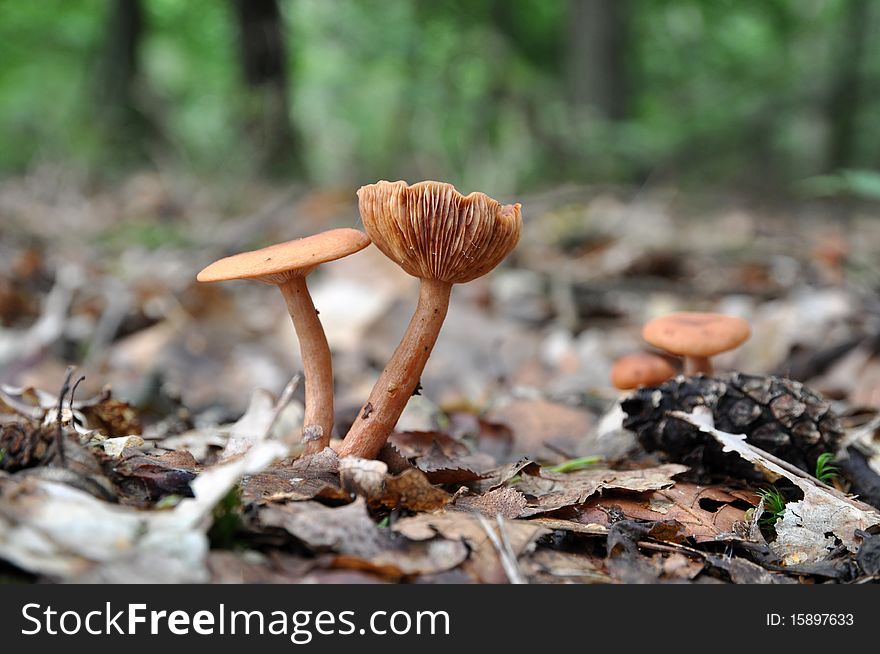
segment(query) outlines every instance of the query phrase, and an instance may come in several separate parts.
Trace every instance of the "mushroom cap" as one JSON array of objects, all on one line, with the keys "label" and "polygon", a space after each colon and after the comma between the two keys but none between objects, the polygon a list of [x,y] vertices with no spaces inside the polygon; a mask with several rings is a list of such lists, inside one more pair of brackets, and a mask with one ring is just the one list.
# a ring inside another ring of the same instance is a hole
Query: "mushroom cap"
[{"label": "mushroom cap", "polygon": [[408,273],[421,279],[432,279],[454,284],[467,282],[484,275],[497,266],[517,244],[522,229],[521,204],[503,205],[483,193],[475,192],[463,197],[451,184],[426,180],[409,186],[405,181],[380,181],[358,189],[359,208],[367,233],[379,249]]},{"label": "mushroom cap", "polygon": [[712,313],[680,312],[656,318],[645,324],[642,334],[645,341],[668,352],[683,356],[708,357],[737,347],[749,338],[751,332],[748,322],[740,318]]},{"label": "mushroom cap", "polygon": [[358,229],[343,228],[331,230],[307,237],[273,245],[257,250],[233,255],[214,262],[198,273],[197,280],[201,282],[210,282],[240,279],[253,279],[269,283],[282,283],[292,277],[308,275],[318,265],[339,259],[362,250],[370,243],[369,237]]},{"label": "mushroom cap", "polygon": [[612,385],[621,390],[629,390],[644,386],[651,386],[658,385],[676,375],[676,369],[664,358],[655,354],[643,352],[626,355],[618,359],[614,364],[611,371]]}]

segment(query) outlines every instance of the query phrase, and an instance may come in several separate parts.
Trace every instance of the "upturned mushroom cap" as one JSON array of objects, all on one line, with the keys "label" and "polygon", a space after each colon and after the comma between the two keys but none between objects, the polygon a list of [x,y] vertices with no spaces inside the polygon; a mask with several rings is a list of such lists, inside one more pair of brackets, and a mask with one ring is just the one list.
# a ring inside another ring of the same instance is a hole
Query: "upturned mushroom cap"
[{"label": "upturned mushroom cap", "polygon": [[291,277],[308,275],[316,266],[336,260],[360,251],[370,243],[369,237],[358,229],[342,228],[330,230],[316,235],[269,246],[258,250],[238,254],[218,260],[203,269],[197,276],[198,282],[210,282],[240,279],[252,279],[269,283],[282,283]]},{"label": "upturned mushroom cap", "polygon": [[616,361],[611,370],[611,379],[614,386],[621,390],[628,390],[646,386],[654,386],[662,383],[675,375],[676,371],[668,361],[659,355],[648,353],[635,353],[621,357]]},{"label": "upturned mushroom cap", "polygon": [[358,192],[359,208],[367,233],[378,248],[411,275],[421,279],[431,279],[453,284],[467,282],[484,275],[497,266],[517,244],[522,228],[521,205],[503,205],[482,193],[474,192],[464,197],[450,184],[426,180],[409,186],[405,181],[380,181],[360,188]]},{"label": "upturned mushroom cap", "polygon": [[678,355],[696,357],[709,357],[737,347],[750,337],[750,325],[743,319],[726,315],[709,313],[681,312],[653,319],[644,325],[642,335],[645,341],[668,352]]}]

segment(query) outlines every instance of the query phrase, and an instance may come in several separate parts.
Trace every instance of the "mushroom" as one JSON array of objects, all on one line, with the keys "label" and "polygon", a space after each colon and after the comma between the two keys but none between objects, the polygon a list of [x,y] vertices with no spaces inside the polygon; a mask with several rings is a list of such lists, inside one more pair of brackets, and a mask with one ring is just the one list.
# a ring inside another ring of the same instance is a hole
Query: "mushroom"
[{"label": "mushroom", "polygon": [[675,370],[665,358],[656,354],[643,352],[623,356],[614,363],[611,372],[611,382],[618,390],[630,390],[645,386],[654,386],[662,383],[676,374]]},{"label": "mushroom", "polygon": [[203,269],[197,276],[199,283],[243,279],[250,279],[278,286],[286,302],[300,345],[305,381],[305,407],[303,423],[303,436],[306,454],[320,452],[329,444],[334,420],[332,362],[328,343],[306,284],[306,276],[321,264],[336,260],[360,251],[370,243],[368,236],[359,230],[345,228],[331,230],[315,235],[220,259]]},{"label": "mushroom", "polygon": [[712,313],[680,312],[656,318],[645,324],[642,334],[645,341],[668,352],[684,357],[686,374],[690,375],[699,373],[712,374],[711,356],[736,348],[750,337],[750,325],[741,318]]},{"label": "mushroom", "polygon": [[521,205],[502,205],[484,194],[475,192],[463,197],[451,184],[429,181],[409,185],[405,182],[382,181],[358,189],[359,209],[367,232],[375,245],[406,272],[420,279],[418,304],[402,340],[373,388],[368,400],[354,422],[338,451],[338,455],[375,458],[396,424],[409,399],[415,392],[446,315],[453,284],[465,283],[486,274],[498,265],[517,244],[522,226]]}]

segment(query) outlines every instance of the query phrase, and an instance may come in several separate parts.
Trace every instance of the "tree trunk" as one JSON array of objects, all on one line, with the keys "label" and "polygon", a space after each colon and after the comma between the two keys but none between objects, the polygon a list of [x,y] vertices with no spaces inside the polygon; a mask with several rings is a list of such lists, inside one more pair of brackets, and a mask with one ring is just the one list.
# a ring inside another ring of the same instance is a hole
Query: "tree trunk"
[{"label": "tree trunk", "polygon": [[571,102],[579,111],[588,110],[607,120],[616,121],[626,118],[629,109],[628,104],[629,98],[627,56],[629,23],[627,14],[629,2],[625,0],[570,0],[570,10],[568,26],[567,73]]},{"label": "tree trunk", "polygon": [[104,41],[97,69],[97,87],[95,97],[98,113],[111,141],[120,143],[120,149],[136,159],[146,155],[144,145],[149,135],[156,132],[155,126],[139,105],[137,86],[141,75],[140,50],[145,30],[144,17],[140,0],[114,0],[107,15]]},{"label": "tree trunk", "polygon": [[302,173],[302,161],[298,142],[289,116],[287,56],[283,19],[278,0],[233,0],[239,36],[240,63],[244,82],[248,89],[249,96],[245,103],[247,130],[260,152],[264,168],[269,172]]},{"label": "tree trunk", "polygon": [[831,172],[854,164],[857,122],[862,94],[862,70],[868,35],[868,26],[870,9],[868,0],[849,0],[835,51],[835,60],[827,109],[828,113],[829,135],[827,157],[827,168]]}]

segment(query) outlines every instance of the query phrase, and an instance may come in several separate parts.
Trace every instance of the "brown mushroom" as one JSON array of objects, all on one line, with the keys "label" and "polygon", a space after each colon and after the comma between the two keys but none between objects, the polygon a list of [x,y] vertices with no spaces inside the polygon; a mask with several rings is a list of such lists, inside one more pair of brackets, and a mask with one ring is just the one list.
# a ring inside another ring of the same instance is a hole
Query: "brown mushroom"
[{"label": "brown mushroom", "polygon": [[359,207],[366,231],[376,246],[408,273],[421,280],[418,304],[403,338],[373,389],[368,400],[343,441],[338,455],[375,458],[396,424],[408,401],[416,389],[447,312],[452,285],[467,282],[486,274],[500,263],[518,242],[522,224],[520,205],[503,205],[483,194],[475,192],[463,197],[451,184],[429,181],[409,185],[405,182],[382,181],[358,189]]},{"label": "brown mushroom", "polygon": [[645,324],[642,334],[645,341],[668,352],[684,357],[686,374],[712,374],[711,356],[736,348],[750,337],[750,325],[741,318],[712,313],[680,312],[656,318]]},{"label": "brown mushroom", "polygon": [[371,242],[365,233],[355,229],[344,228],[332,230],[315,235],[220,259],[203,269],[197,276],[197,281],[204,282],[250,279],[278,286],[285,299],[300,345],[305,381],[305,410],[303,422],[303,437],[306,453],[319,452],[329,444],[334,420],[332,362],[328,343],[306,284],[306,276],[321,264],[345,257],[365,248]]},{"label": "brown mushroom", "polygon": [[654,386],[662,383],[676,374],[675,368],[663,357],[653,353],[641,352],[623,356],[614,363],[611,372],[611,382],[618,390],[630,390],[645,386]]}]

